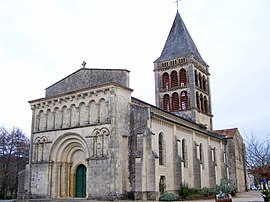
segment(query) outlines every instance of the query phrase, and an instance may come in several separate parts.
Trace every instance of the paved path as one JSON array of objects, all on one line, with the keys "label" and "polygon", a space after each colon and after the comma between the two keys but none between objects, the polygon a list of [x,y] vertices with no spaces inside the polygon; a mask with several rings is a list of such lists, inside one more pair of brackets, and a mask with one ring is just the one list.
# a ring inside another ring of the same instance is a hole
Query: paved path
[{"label": "paved path", "polygon": [[[261,191],[259,190],[254,190],[254,191],[239,193],[236,195],[238,196],[233,198],[233,202],[262,202],[264,201],[261,195]],[[0,200],[0,202],[35,202],[39,201],[44,202],[51,202],[55,201],[60,202],[91,202],[89,201],[91,200],[79,199],[66,199],[52,200],[44,199],[41,199],[37,200]],[[206,200],[184,201],[187,202],[213,202],[216,200],[212,199],[210,199]],[[130,202],[132,201],[124,200],[122,201],[119,202]],[[90,201],[92,202],[96,202],[97,201]]]},{"label": "paved path", "polygon": [[[261,191],[259,190],[254,190],[254,191],[238,193],[237,196],[238,197],[233,197],[233,202],[262,202],[264,201],[261,195]],[[187,202],[212,202],[216,201],[213,199],[209,199],[211,200],[204,200],[188,201],[184,201]]]}]

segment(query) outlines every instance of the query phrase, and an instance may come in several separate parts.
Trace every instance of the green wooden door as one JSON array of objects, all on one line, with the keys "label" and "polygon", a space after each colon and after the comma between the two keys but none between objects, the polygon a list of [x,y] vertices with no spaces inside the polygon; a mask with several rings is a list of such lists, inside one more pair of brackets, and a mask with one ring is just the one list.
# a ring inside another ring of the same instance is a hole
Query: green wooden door
[{"label": "green wooden door", "polygon": [[77,197],[84,198],[86,197],[86,168],[83,164],[79,165],[76,171],[76,192],[75,196]]}]

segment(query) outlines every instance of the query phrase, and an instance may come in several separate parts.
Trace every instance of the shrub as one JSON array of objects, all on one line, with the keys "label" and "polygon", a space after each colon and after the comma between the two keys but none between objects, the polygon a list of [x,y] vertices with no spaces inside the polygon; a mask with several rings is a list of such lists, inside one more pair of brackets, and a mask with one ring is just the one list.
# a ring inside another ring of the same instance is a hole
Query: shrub
[{"label": "shrub", "polygon": [[200,190],[200,195],[204,196],[205,197],[206,197],[217,194],[218,193],[215,188],[208,188],[204,187],[204,188]]},{"label": "shrub", "polygon": [[176,201],[178,198],[179,197],[175,195],[172,193],[167,193],[169,192],[162,194],[159,199],[161,201]]},{"label": "shrub", "polygon": [[236,190],[231,184],[229,180],[226,180],[222,181],[220,185],[216,187],[217,191],[219,192],[217,193],[231,194],[233,196],[237,195],[236,194]]},{"label": "shrub", "polygon": [[182,184],[179,194],[181,197],[185,198],[189,196],[194,195],[198,193],[198,190],[194,188],[189,188],[187,184],[183,183],[185,184]]},{"label": "shrub", "polygon": [[228,180],[223,180],[221,183],[221,184],[211,188],[207,188],[205,187],[199,190],[194,188],[189,188],[187,184],[183,183],[179,192],[180,197],[183,198],[193,199],[204,198],[210,197],[221,193],[224,194],[231,194],[233,197],[236,193],[236,191],[235,189]]}]

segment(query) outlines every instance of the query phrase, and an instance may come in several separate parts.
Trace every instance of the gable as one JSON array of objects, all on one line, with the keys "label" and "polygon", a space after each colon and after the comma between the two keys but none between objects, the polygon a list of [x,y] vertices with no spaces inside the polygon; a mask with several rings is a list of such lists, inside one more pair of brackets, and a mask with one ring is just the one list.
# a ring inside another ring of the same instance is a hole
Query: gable
[{"label": "gable", "polygon": [[69,92],[83,89],[100,85],[104,84],[108,84],[114,82],[126,87],[129,87],[129,71],[124,69],[92,69],[82,68],[66,77],[54,84],[46,88],[46,97],[49,97]]}]

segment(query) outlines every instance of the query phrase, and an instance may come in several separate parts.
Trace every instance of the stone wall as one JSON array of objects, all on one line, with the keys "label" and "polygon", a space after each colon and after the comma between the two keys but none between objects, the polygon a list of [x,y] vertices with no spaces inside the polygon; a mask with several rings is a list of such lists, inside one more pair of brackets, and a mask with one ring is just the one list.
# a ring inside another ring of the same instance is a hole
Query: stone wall
[{"label": "stone wall", "polygon": [[131,185],[131,190],[129,194],[133,199],[140,200],[157,200],[158,196],[158,193],[156,189],[156,171],[157,155],[153,154],[152,143],[152,133],[148,128],[147,121],[149,118],[149,111],[147,107],[144,107],[133,104],[131,107],[130,129],[129,148],[130,153],[129,164],[129,181]]},{"label": "stone wall", "polygon": [[123,86],[128,87],[129,87],[129,72],[128,70],[106,69],[89,69],[83,68],[79,70],[70,75],[56,83],[47,88],[46,89],[46,97],[54,96],[65,93],[79,90],[87,88],[104,84],[115,83],[117,83]]},{"label": "stone wall", "polygon": [[230,180],[234,188],[237,189],[237,180],[236,167],[235,150],[235,144],[233,139],[228,139],[227,144],[227,162],[229,173],[228,179]]},{"label": "stone wall", "polygon": [[194,177],[194,188],[199,189],[203,188],[201,187],[201,183],[202,185],[201,178],[202,180],[201,175],[202,175],[201,172],[202,171],[201,166],[202,166],[201,163],[203,163],[199,160],[198,156],[198,152],[199,148],[198,144],[194,141],[193,146],[193,163],[194,161],[193,165],[194,165],[193,169]]},{"label": "stone wall", "polygon": [[54,97],[49,97],[37,100],[31,101],[31,107],[33,111],[33,121],[34,131],[32,135],[31,166],[31,178],[29,196],[32,198],[71,198],[75,197],[76,181],[76,177],[77,168],[81,165],[86,168],[86,196],[88,199],[111,200],[120,199],[126,196],[128,190],[130,190],[128,179],[128,150],[127,137],[129,137],[129,124],[130,112],[129,108],[131,96],[130,97],[131,89],[114,84],[99,87],[96,87]]}]

